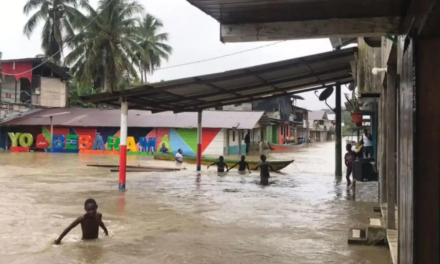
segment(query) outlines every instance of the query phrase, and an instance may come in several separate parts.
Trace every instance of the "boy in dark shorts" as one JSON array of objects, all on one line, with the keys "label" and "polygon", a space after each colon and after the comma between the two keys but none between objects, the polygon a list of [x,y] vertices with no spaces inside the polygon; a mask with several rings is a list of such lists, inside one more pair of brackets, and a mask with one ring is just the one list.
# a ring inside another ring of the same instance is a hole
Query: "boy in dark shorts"
[{"label": "boy in dark shorts", "polygon": [[228,171],[232,169],[237,166],[239,166],[239,170],[238,168],[239,173],[245,173],[246,169],[247,167],[247,169],[249,172],[249,173],[251,172],[249,166],[249,164],[245,161],[245,157],[243,154],[241,157],[241,161],[240,161],[231,167],[226,171]]},{"label": "boy in dark shorts", "polygon": [[108,231],[103,222],[102,221],[102,214],[97,212],[98,205],[94,199],[88,199],[85,201],[84,208],[87,213],[79,217],[74,221],[63,231],[59,237],[54,243],[56,244],[60,244],[62,239],[75,227],[79,224],[81,224],[82,234],[82,239],[85,240],[97,239],[99,235],[99,226],[103,229],[106,236],[108,236]]},{"label": "boy in dark shorts", "polygon": [[224,161],[224,157],[222,156],[220,156],[219,159],[219,161],[213,163],[207,167],[209,169],[210,166],[216,165],[217,167],[217,172],[220,173],[224,173],[225,171],[225,167],[227,171],[228,170],[229,170],[227,165]]},{"label": "boy in dark shorts", "polygon": [[347,166],[346,177],[347,182],[347,186],[350,186],[351,184],[350,176],[352,173],[352,169],[353,163],[356,159],[357,153],[356,154],[353,150],[352,152],[352,146],[351,144],[347,144],[346,147],[347,153],[346,153],[344,158],[345,160],[345,165]]},{"label": "boy in dark shorts", "polygon": [[254,170],[258,170],[256,169],[260,168],[260,184],[265,186],[269,185],[269,180],[270,176],[269,169],[276,172],[270,163],[266,161],[266,157],[265,155],[261,155],[260,158],[261,160],[254,169]]}]

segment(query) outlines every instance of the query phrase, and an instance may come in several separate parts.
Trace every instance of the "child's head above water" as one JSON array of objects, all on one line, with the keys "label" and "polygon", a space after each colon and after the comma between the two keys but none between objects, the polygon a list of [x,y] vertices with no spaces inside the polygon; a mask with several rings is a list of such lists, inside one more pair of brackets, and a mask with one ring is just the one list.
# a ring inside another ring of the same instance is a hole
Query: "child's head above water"
[{"label": "child's head above water", "polygon": [[245,159],[245,155],[242,155],[241,158],[242,161],[246,160]]},{"label": "child's head above water", "polygon": [[93,199],[87,199],[84,204],[84,208],[87,213],[87,215],[91,216],[95,216],[97,211],[98,206],[95,200]]},{"label": "child's head above water", "polygon": [[224,157],[223,156],[219,156],[219,161],[224,161]]},{"label": "child's head above water", "polygon": [[265,162],[266,160],[266,156],[265,155],[261,155],[260,157],[261,161]]},{"label": "child's head above water", "polygon": [[347,151],[351,151],[352,149],[352,145],[351,144],[347,144],[346,147],[346,148]]}]

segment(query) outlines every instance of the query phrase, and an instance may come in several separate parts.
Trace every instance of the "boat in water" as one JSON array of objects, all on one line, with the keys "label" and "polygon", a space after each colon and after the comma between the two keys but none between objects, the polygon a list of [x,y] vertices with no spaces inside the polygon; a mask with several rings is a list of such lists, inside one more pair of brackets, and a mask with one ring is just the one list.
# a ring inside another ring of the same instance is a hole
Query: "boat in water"
[{"label": "boat in water", "polygon": [[[273,161],[269,161],[275,170],[281,170],[286,167],[290,164],[294,162],[294,160],[288,160],[282,161],[277,160]],[[154,159],[160,160],[173,161],[175,160],[175,156],[170,154],[156,153],[154,155]],[[218,161],[218,158],[210,157],[202,157],[202,162],[201,160],[202,165],[210,165],[215,162]],[[183,162],[190,163],[194,163],[195,165],[196,161],[197,163],[196,156],[183,156]],[[224,162],[230,167],[234,165],[240,161],[239,159],[225,159]],[[245,160],[249,163],[249,167],[252,169],[256,166],[259,161],[255,161]]]},{"label": "boat in water", "polygon": [[299,149],[305,146],[307,144],[305,143],[298,143],[284,144],[280,144],[268,143],[269,147],[271,150],[279,152],[284,151],[290,151]]}]

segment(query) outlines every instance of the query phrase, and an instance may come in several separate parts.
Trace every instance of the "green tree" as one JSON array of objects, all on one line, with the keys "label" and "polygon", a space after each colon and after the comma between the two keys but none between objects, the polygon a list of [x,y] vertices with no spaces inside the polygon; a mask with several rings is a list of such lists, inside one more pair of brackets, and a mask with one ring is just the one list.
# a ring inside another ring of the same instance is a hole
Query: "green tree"
[{"label": "green tree", "polygon": [[66,64],[70,65],[73,73],[80,84],[84,86],[97,87],[103,88],[105,92],[118,90],[121,79],[127,79],[127,75],[131,78],[138,79],[137,70],[134,63],[138,61],[137,51],[142,50],[142,47],[137,43],[139,19],[135,17],[144,10],[136,1],[120,0],[101,0],[96,10],[86,2],[82,2],[81,5],[88,13],[80,23],[76,24],[77,27],[82,28],[78,33],[70,32],[66,38],[66,40],[72,50],[66,57]]},{"label": "green tree", "polygon": [[23,31],[23,32],[28,38],[33,33],[35,29],[42,20],[44,24],[42,32],[42,48],[46,56],[52,57],[53,61],[57,62],[61,62],[63,43],[63,36],[67,33],[73,33],[73,28],[72,24],[77,19],[82,17],[81,12],[77,10],[78,5],[78,1],[88,1],[86,0],[28,0],[23,9],[24,14],[29,15],[32,11],[37,10],[29,19],[25,25]]},{"label": "green tree", "polygon": [[142,50],[135,52],[139,60],[139,69],[141,73],[141,83],[147,82],[147,74],[151,74],[161,66],[161,62],[168,59],[172,52],[172,47],[164,42],[168,41],[168,33],[158,33],[163,27],[163,23],[158,19],[150,14],[146,14],[143,18],[140,24],[139,29],[139,33],[137,41],[142,48]]}]

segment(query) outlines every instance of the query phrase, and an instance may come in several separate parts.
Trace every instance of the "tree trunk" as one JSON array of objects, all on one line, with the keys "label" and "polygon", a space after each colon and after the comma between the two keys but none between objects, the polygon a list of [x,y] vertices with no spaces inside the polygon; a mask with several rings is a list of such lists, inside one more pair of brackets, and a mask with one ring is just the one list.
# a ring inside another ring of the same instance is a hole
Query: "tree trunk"
[{"label": "tree trunk", "polygon": [[140,62],[139,67],[141,75],[141,84],[144,84],[144,80],[143,69],[142,65]]}]

